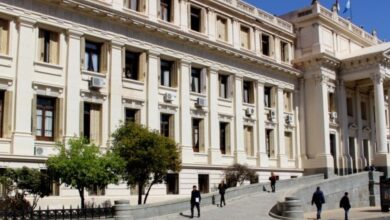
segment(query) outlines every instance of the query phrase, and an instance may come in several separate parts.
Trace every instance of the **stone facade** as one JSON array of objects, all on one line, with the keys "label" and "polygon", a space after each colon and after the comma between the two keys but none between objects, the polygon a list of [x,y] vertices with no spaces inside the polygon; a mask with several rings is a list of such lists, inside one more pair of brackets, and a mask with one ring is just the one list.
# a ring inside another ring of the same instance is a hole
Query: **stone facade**
[{"label": "stone facade", "polygon": [[[54,152],[55,141],[66,142],[69,138],[82,135],[104,148],[110,147],[110,135],[122,121],[133,120],[172,138],[179,144],[182,157],[183,169],[178,175],[172,175],[172,188],[162,184],[152,188],[151,200],[159,201],[165,194],[187,195],[193,185],[200,184],[204,192],[213,191],[223,177],[223,169],[235,162],[248,165],[257,171],[260,181],[267,181],[272,170],[282,179],[302,176],[306,173],[323,173],[328,176],[336,174],[342,175],[360,171],[370,164],[385,168],[389,167],[387,142],[388,138],[388,96],[386,76],[389,72],[389,56],[386,52],[390,46],[317,3],[279,18],[238,0],[51,0],[3,0],[0,4],[0,91],[1,111],[0,167],[18,167],[25,166],[43,168],[46,158]],[[134,195],[123,185],[109,186],[105,191],[105,196],[89,197],[94,202]],[[77,192],[62,185],[57,193],[68,205],[77,203]],[[41,204],[50,204],[55,197],[49,197]]]}]

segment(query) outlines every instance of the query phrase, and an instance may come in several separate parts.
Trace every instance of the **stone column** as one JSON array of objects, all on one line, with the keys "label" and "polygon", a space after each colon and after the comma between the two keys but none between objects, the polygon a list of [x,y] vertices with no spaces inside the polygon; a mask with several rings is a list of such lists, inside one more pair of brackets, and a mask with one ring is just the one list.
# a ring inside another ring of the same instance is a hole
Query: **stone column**
[{"label": "stone column", "polygon": [[180,74],[179,78],[180,82],[180,107],[181,105],[180,112],[180,142],[182,150],[182,163],[193,163],[194,159],[193,151],[192,146],[192,120],[190,110],[190,88],[189,86],[191,69],[190,62],[183,59],[180,64]]},{"label": "stone column", "polygon": [[277,126],[278,132],[278,156],[277,154],[278,160],[278,167],[280,168],[287,167],[288,160],[287,159],[285,145],[285,126],[284,105],[284,99],[283,88],[278,87],[277,90],[277,110],[278,128]]},{"label": "stone column", "polygon": [[149,51],[148,54],[148,69],[146,78],[147,78],[146,90],[147,92],[147,125],[149,129],[160,130],[160,117],[158,105],[159,101],[158,100],[159,95],[158,92],[159,85],[158,83],[159,53],[157,53],[153,51]]},{"label": "stone column", "polygon": [[344,81],[340,80],[338,86],[338,119],[340,127],[340,139],[341,141],[339,143],[341,151],[341,154],[339,158],[338,157],[340,166],[339,174],[344,175],[348,175],[346,174],[352,173],[352,169],[351,159],[349,155],[349,149],[348,145],[349,139],[348,116],[347,111],[347,104],[346,100],[347,100],[345,88]]},{"label": "stone column", "polygon": [[294,141],[295,159],[296,168],[302,168],[302,159],[301,154],[302,156],[301,142],[302,144],[301,137],[301,130],[299,129],[301,125],[301,124],[305,122],[303,121],[298,120],[302,117],[299,115],[303,113],[300,112],[300,100],[301,92],[302,88],[297,89],[296,87],[293,92],[294,96],[293,97],[293,103],[294,121],[294,125],[295,125],[294,129],[294,133],[295,137]]},{"label": "stone column", "polygon": [[214,88],[208,90],[209,92],[209,125],[210,125],[208,130],[209,132],[210,141],[209,154],[209,163],[213,165],[214,165],[221,161],[221,153],[219,147],[219,129],[218,106],[218,95],[219,97],[218,90],[218,71],[215,69],[211,68],[210,71],[209,83],[209,87],[207,88]]},{"label": "stone column", "polygon": [[262,82],[258,82],[257,87],[257,100],[256,104],[257,114],[258,121],[257,119],[258,130],[257,128],[258,144],[258,166],[261,167],[269,167],[269,159],[266,150],[266,144],[265,125],[266,117],[265,119],[264,98],[264,83]]},{"label": "stone column", "polygon": [[32,83],[32,79],[34,68],[33,64],[35,59],[34,47],[35,45],[31,40],[35,38],[34,31],[34,27],[35,21],[24,17],[19,17],[19,38],[17,39],[18,43],[18,47],[16,67],[15,96],[15,131],[12,140],[12,147],[13,145],[12,153],[16,155],[34,155],[34,138],[31,124],[32,120],[32,109],[30,109],[36,105],[32,105],[33,96]]},{"label": "stone column", "polygon": [[356,149],[358,149],[357,152],[358,157],[356,163],[357,161],[357,170],[358,172],[364,170],[364,169],[366,165],[364,155],[363,136],[362,132],[363,126],[361,111],[361,104],[360,106],[361,100],[359,88],[356,88],[355,93],[356,98],[357,122],[358,129],[357,130],[357,142]]},{"label": "stone column", "polygon": [[306,111],[305,98],[306,93],[305,92],[305,81],[302,77],[302,79],[300,79],[299,90],[299,109],[298,114],[299,122],[299,126],[297,125],[295,126],[298,126],[300,133],[300,140],[301,158],[302,160],[306,160],[308,159],[307,155],[306,136],[306,130],[305,115]]},{"label": "stone column", "polygon": [[240,76],[235,75],[235,83],[234,102],[235,124],[235,149],[234,153],[236,162],[241,164],[245,163],[246,159],[246,153],[244,147],[244,142],[243,121],[243,117],[242,96],[243,78]]}]

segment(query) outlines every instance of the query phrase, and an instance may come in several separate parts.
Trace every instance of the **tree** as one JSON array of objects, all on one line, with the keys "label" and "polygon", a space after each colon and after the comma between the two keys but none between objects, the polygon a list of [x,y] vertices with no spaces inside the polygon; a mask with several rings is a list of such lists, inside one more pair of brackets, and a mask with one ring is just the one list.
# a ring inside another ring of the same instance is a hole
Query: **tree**
[{"label": "tree", "polygon": [[122,125],[113,133],[113,151],[122,157],[126,164],[123,176],[129,186],[138,186],[138,204],[142,204],[142,190],[145,186],[149,186],[143,202],[146,203],[150,190],[154,184],[161,183],[164,181],[169,171],[176,172],[181,171],[181,163],[177,146],[173,140],[169,138],[161,136],[157,131],[149,131],[147,128],[135,123],[127,123]]},{"label": "tree", "polygon": [[119,179],[119,175],[122,171],[124,164],[123,160],[115,154],[113,154],[110,150],[103,154],[98,147],[92,144],[88,144],[86,138],[77,138],[69,140],[69,148],[67,148],[62,144],[58,144],[59,154],[48,159],[46,163],[49,174],[60,180],[61,183],[64,183],[78,190],[81,201],[81,207],[83,210],[85,203],[84,195],[85,189],[90,190],[95,186],[100,188],[104,188],[109,184],[114,183],[118,183]]},{"label": "tree", "polygon": [[257,180],[257,175],[255,171],[254,170],[249,168],[245,165],[243,165],[236,163],[226,168],[224,172],[227,184],[230,187],[236,187],[238,182],[240,186],[241,185],[247,180],[253,182],[256,178]]},{"label": "tree", "polygon": [[[45,173],[38,169],[34,169],[26,167],[15,169],[7,168],[0,178],[0,181],[6,188],[7,193],[13,192],[13,196],[6,196],[8,197],[7,201],[12,201],[11,203],[5,204],[9,206],[8,209],[14,209],[12,208],[21,209],[25,209],[26,212],[28,208],[35,209],[38,203],[39,199],[49,195],[50,193],[50,188],[48,185],[49,181],[49,177]],[[33,198],[31,208],[28,202],[25,198],[26,195],[31,195]],[[12,204],[16,205],[14,208]]]}]

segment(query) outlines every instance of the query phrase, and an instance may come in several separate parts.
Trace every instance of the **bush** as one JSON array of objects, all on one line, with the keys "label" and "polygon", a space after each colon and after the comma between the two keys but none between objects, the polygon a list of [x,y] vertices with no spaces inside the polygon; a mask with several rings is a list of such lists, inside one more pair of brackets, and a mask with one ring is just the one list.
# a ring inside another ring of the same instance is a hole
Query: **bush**
[{"label": "bush", "polygon": [[243,165],[236,163],[226,168],[225,172],[225,177],[228,187],[236,187],[238,183],[240,185],[241,185],[246,181],[255,182],[255,181],[258,177],[258,176],[254,170],[249,168],[245,165]]},{"label": "bush", "polygon": [[27,212],[31,211],[32,207],[29,201],[27,201],[23,195],[19,193],[16,193],[15,196],[5,196],[4,198],[0,199],[0,212]]}]

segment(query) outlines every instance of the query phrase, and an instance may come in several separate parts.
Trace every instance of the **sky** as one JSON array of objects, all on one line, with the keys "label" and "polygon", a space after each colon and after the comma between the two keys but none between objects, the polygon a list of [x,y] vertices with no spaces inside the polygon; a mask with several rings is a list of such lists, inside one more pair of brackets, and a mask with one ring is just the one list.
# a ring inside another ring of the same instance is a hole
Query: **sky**
[{"label": "sky", "polygon": [[[353,23],[359,26],[363,26],[366,31],[371,33],[374,28],[377,32],[379,38],[386,41],[390,41],[390,16],[388,16],[390,13],[390,0],[351,0],[352,16]],[[312,0],[243,0],[251,4],[272,14],[279,15],[298,9],[305,7],[311,4]],[[340,14],[345,17],[349,17],[349,12],[344,14],[342,13],[345,7],[347,0],[339,0],[341,9]],[[330,9],[335,2],[335,0],[320,0],[320,3]]]}]

